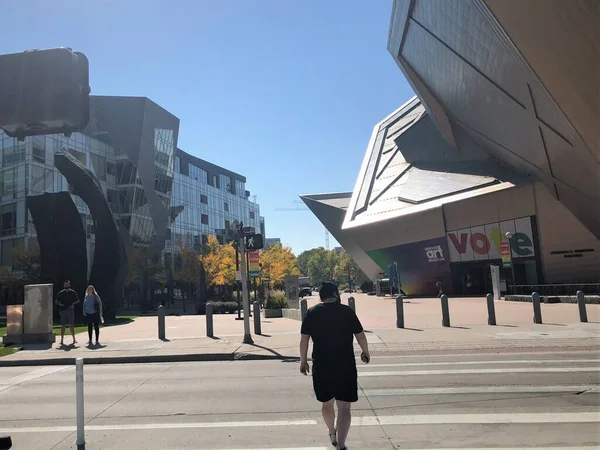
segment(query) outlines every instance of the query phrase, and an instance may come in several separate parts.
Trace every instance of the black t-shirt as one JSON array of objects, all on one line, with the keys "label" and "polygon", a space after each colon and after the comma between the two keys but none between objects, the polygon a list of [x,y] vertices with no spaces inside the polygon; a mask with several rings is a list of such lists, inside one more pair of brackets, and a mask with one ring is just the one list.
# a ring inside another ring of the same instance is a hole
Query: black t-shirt
[{"label": "black t-shirt", "polygon": [[313,350],[312,357],[314,362],[321,364],[333,364],[338,365],[355,364],[353,341],[354,335],[363,331],[363,327],[355,313],[351,308],[338,302],[333,303],[321,303],[309,309],[305,318],[302,323],[301,334],[310,335],[313,341]]},{"label": "black t-shirt", "polygon": [[70,289],[63,289],[58,293],[56,303],[59,304],[59,310],[63,310],[72,309],[74,304],[78,303],[79,299],[77,294],[74,290]]}]

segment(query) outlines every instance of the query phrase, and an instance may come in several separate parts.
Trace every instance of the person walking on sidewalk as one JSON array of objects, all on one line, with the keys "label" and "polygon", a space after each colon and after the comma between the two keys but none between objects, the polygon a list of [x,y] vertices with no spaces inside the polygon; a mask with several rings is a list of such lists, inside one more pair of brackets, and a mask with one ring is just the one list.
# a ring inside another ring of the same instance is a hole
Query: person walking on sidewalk
[{"label": "person walking on sidewalk", "polygon": [[89,285],[86,290],[86,294],[83,305],[83,314],[87,317],[88,323],[88,336],[89,338],[88,345],[92,346],[92,327],[94,328],[96,341],[96,345],[99,345],[99,326],[100,322],[104,323],[102,302],[93,285]]},{"label": "person walking on sidewalk", "polygon": [[80,300],[76,292],[70,288],[70,280],[66,280],[63,285],[64,289],[59,292],[55,302],[58,307],[61,321],[61,341],[60,345],[64,347],[64,336],[67,324],[70,328],[70,330],[73,340],[73,345],[77,343],[75,338],[74,323],[74,305],[78,304]]},{"label": "person walking on sidewalk", "polygon": [[[307,357],[309,341],[312,337],[313,347],[312,359],[313,387],[317,400],[322,403],[322,415],[327,426],[331,444],[340,450],[347,450],[346,441],[351,423],[351,404],[358,401],[358,384],[353,342],[355,336],[362,351],[361,360],[366,363],[370,362],[370,357],[367,340],[362,326],[354,311],[349,307],[342,304],[337,285],[331,282],[324,282],[319,292],[321,303],[309,309],[302,323],[301,330],[300,355],[301,357],[300,372],[307,376],[310,370]],[[338,408],[337,426],[334,402]]]}]

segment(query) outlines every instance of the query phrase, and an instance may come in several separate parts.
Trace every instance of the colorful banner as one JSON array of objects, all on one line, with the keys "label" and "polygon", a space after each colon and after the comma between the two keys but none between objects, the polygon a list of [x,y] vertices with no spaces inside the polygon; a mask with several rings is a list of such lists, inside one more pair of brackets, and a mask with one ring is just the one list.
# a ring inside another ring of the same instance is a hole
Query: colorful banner
[{"label": "colorful banner", "polygon": [[522,218],[494,223],[447,232],[447,243],[449,250],[449,257],[451,262],[481,261],[498,259],[502,259],[501,248],[503,243],[509,244],[505,234],[509,231],[513,235],[511,239],[512,258],[519,258],[535,256],[535,252],[531,220],[530,216]]},{"label": "colorful banner", "polygon": [[259,252],[257,249],[256,251],[252,251],[248,253],[249,269],[250,277],[258,278],[260,275]]},{"label": "colorful banner", "polygon": [[389,273],[389,267],[395,262],[397,263],[398,277],[402,290],[408,295],[431,296],[437,296],[438,292],[436,285],[437,281],[441,281],[443,291],[448,294],[452,292],[452,280],[446,238],[442,237],[434,239],[366,252],[374,260],[385,273]]},{"label": "colorful banner", "polygon": [[503,265],[504,268],[510,268],[512,263],[511,259],[510,250],[510,245],[508,241],[506,242],[502,242],[500,246]]}]

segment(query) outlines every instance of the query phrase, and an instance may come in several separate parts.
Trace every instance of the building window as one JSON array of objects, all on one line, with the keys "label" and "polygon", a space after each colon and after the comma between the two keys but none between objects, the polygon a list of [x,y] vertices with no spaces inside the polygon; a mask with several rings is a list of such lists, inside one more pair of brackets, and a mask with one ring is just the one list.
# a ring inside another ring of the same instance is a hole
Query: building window
[{"label": "building window", "polygon": [[202,235],[202,244],[204,245],[208,244],[208,235]]},{"label": "building window", "polygon": [[37,146],[33,146],[33,160],[39,162],[43,164],[45,164],[45,149]]},{"label": "building window", "polygon": [[225,212],[229,212],[229,206],[227,202],[224,202],[224,210]]},{"label": "building window", "polygon": [[2,236],[6,236],[16,234],[16,204],[10,204],[2,206],[1,227],[1,232]]},{"label": "building window", "polygon": [[221,235],[217,235],[217,239],[219,243],[219,244],[223,245],[225,244],[224,237]]},{"label": "building window", "polygon": [[229,230],[231,228],[231,224],[229,220],[225,220],[225,230]]},{"label": "building window", "polygon": [[254,211],[250,211],[250,219],[255,219],[255,213]]},{"label": "building window", "polygon": [[175,159],[175,172],[177,173],[181,173],[181,161],[179,156],[176,156]]},{"label": "building window", "polygon": [[207,214],[201,214],[201,223],[205,225],[208,225],[209,221],[209,219]]},{"label": "building window", "polygon": [[200,195],[200,200],[202,204],[208,204],[208,199],[207,195],[203,194]]}]

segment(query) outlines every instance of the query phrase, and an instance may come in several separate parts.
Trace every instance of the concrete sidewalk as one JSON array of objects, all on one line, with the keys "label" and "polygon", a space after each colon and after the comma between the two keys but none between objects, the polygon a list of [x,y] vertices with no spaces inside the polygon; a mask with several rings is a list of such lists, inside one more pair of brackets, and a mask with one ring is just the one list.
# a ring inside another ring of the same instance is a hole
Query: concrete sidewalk
[{"label": "concrete sidewalk", "polygon": [[[377,298],[359,294],[355,295],[357,312],[366,330],[373,356],[397,356],[423,354],[519,352],[523,351],[600,350],[600,324],[594,323],[600,315],[600,305],[588,305],[589,323],[578,323],[577,306],[570,304],[542,305],[543,318],[548,324],[536,325],[532,323],[531,304],[497,301],[496,306],[498,326],[488,326],[485,299],[450,299],[451,328],[442,328],[439,299],[418,299],[404,305],[406,329],[395,329],[395,301],[390,298]],[[141,317],[128,324],[103,328],[100,336],[101,346],[87,348],[87,332],[77,335],[78,345],[61,348],[56,343],[52,346],[26,346],[24,350],[0,359],[0,366],[58,364],[70,364],[78,357],[84,357],[87,363],[161,362],[248,359],[276,359],[299,358],[298,337],[301,322],[283,318],[269,319],[261,318],[262,335],[253,335],[254,345],[242,345],[243,321],[235,320],[236,315],[215,315],[214,320],[215,339],[206,337],[206,316],[166,316],[166,341],[159,340],[157,333],[157,317]],[[314,297],[309,300],[309,305],[319,301]],[[70,336],[65,336],[65,343],[71,342]],[[250,328],[253,332],[253,317]],[[345,294],[343,301],[348,302]]]}]

